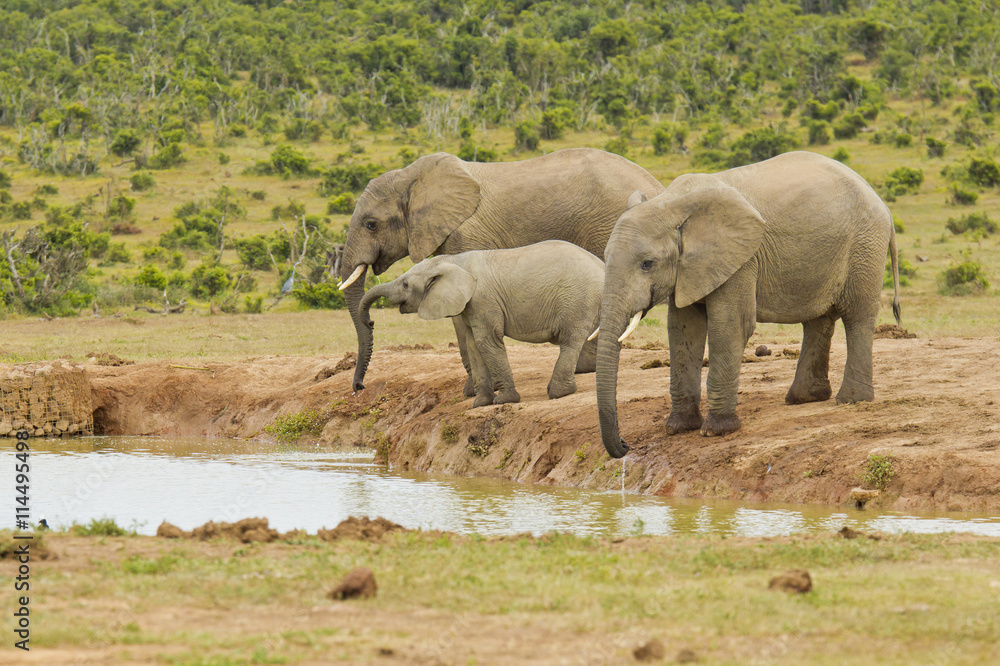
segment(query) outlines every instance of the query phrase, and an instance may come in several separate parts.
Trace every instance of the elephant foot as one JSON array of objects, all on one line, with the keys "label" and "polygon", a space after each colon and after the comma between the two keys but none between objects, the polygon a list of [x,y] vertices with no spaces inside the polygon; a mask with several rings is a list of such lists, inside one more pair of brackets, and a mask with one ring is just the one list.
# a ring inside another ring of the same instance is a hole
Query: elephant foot
[{"label": "elephant foot", "polygon": [[495,396],[491,393],[489,394],[478,395],[473,403],[473,408],[477,408],[494,404]]},{"label": "elephant foot", "polygon": [[874,400],[874,389],[870,384],[866,384],[853,380],[845,379],[837,395],[836,400],[836,404],[849,404]]},{"label": "elephant foot", "polygon": [[821,380],[817,379],[810,385],[804,385],[793,382],[785,398],[786,404],[793,405],[828,400],[832,394],[832,390],[828,380]]},{"label": "elephant foot", "polygon": [[728,434],[736,431],[741,428],[741,424],[740,420],[735,413],[725,414],[721,415],[714,413],[710,410],[708,416],[701,427],[700,431],[702,436],[719,436]]},{"label": "elephant foot", "polygon": [[686,410],[672,409],[671,413],[666,422],[666,431],[668,435],[673,435],[698,430],[702,427],[703,420],[699,410],[696,406],[695,408]]},{"label": "elephant foot", "polygon": [[548,397],[551,399],[556,399],[575,393],[577,389],[576,381],[571,379],[572,381],[560,383],[550,382],[547,388]]},{"label": "elephant foot", "polygon": [[493,400],[493,404],[520,403],[520,395],[513,389],[500,391]]},{"label": "elephant foot", "polygon": [[463,388],[463,396],[467,398],[476,396],[475,384],[471,375],[469,375],[465,384]]}]

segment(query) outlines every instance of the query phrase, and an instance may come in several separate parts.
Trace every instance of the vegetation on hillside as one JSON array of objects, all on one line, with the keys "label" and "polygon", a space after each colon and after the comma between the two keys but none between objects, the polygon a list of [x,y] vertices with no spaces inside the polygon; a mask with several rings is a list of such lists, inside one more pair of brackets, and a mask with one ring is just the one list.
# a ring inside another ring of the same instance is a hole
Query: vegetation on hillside
[{"label": "vegetation on hillside", "polygon": [[[345,222],[369,178],[440,148],[474,161],[521,159],[568,145],[590,145],[627,155],[665,181],[683,171],[724,169],[801,147],[829,154],[862,171],[890,204],[933,190],[939,207],[965,207],[964,215],[981,215],[1000,185],[994,133],[1000,105],[1000,3],[821,0],[790,2],[631,2],[600,0],[581,6],[567,2],[419,0],[415,2],[234,0],[192,4],[175,0],[0,0],[0,312],[71,313],[88,306],[114,307],[147,301],[214,300],[228,310],[260,310],[262,296],[273,302],[290,277],[296,302],[306,307],[336,307],[343,302],[330,283]],[[976,258],[995,254],[994,227],[980,225],[960,233],[963,242],[976,244],[975,255],[962,258],[989,272]],[[977,286],[948,293],[987,293],[986,275],[966,270]]]}]

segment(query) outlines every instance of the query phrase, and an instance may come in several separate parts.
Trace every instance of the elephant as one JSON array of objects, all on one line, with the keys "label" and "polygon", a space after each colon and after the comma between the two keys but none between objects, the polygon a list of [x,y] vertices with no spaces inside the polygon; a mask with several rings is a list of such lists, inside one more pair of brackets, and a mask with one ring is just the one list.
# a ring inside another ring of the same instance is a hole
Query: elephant
[{"label": "elephant", "polygon": [[[615,226],[605,252],[606,269],[597,360],[598,412],[603,442],[611,457],[624,457],[629,445],[620,437],[616,398],[620,345],[651,307],[667,301],[671,410],[665,426],[668,435],[697,430],[706,436],[725,435],[742,427],[736,412],[739,372],[744,348],[757,322],[803,323],[803,341],[794,379],[785,397],[788,405],[824,400],[832,396],[828,375],[831,341],[837,319],[844,320],[848,356],[837,403],[873,401],[872,356],[874,329],[879,309],[887,248],[890,254],[894,285],[893,313],[900,322],[898,265],[894,224],[887,206],[864,179],[844,164],[814,153],[798,151],[714,174],[685,174],[674,179],[662,194],[647,200],[637,191]],[[706,340],[708,344],[707,417],[700,416],[701,376]]]},{"label": "elephant", "polygon": [[[664,187],[644,169],[623,157],[597,149],[579,148],[562,150],[527,160],[503,163],[468,163],[444,152],[421,157],[405,168],[389,171],[371,180],[359,198],[349,225],[341,262],[341,287],[358,336],[359,358],[370,358],[373,341],[372,327],[357,317],[368,266],[377,276],[408,254],[415,264],[434,254],[453,254],[465,251],[512,248],[549,240],[563,240],[577,245],[602,258],[606,242],[631,193],[638,190],[651,197],[660,193]],[[358,362],[353,385],[355,391],[362,390],[366,366]],[[455,325],[464,365],[469,370],[462,329]],[[471,377],[464,395],[473,395]]]},{"label": "elephant", "polygon": [[[576,392],[574,373],[595,371],[596,343],[587,339],[597,325],[603,290],[604,262],[575,244],[554,240],[511,249],[470,251],[424,259],[393,281],[373,287],[364,296],[359,307],[359,319],[370,327],[369,307],[381,296],[398,306],[401,313],[416,313],[425,320],[452,317],[465,336],[476,394],[473,407],[519,402],[503,341],[504,336],[526,342],[559,344],[560,352],[546,392],[551,400]],[[358,357],[358,366],[367,366],[371,356]]]}]

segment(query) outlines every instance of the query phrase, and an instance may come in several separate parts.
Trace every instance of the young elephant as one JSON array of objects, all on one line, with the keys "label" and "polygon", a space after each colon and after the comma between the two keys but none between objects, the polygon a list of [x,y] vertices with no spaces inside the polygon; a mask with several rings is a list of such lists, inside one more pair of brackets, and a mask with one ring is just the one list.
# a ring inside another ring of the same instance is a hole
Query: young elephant
[{"label": "young elephant", "polygon": [[[393,281],[368,290],[359,306],[359,319],[371,329],[374,325],[369,316],[371,304],[381,296],[398,305],[401,313],[418,313],[423,320],[450,317],[465,331],[476,390],[475,407],[519,401],[503,342],[504,335],[523,342],[559,344],[561,350],[548,386],[549,398],[558,398],[576,392],[575,372],[592,372],[595,368],[596,343],[586,340],[597,325],[604,278],[604,263],[588,251],[566,241],[545,241],[528,246],[510,249],[471,251],[425,259]],[[358,363],[367,365],[369,358],[359,358]]]}]

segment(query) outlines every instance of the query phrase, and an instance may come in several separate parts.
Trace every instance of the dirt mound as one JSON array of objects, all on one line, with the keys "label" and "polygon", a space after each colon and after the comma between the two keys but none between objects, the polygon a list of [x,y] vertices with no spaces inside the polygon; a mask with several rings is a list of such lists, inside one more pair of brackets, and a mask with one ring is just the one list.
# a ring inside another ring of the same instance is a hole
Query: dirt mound
[{"label": "dirt mound", "polygon": [[374,519],[349,517],[332,530],[321,529],[317,531],[317,537],[323,541],[350,540],[357,540],[375,542],[379,541],[387,534],[395,532],[410,531],[402,526],[380,517]]},{"label": "dirt mound", "polygon": [[347,352],[341,360],[332,368],[328,367],[321,369],[316,375],[314,381],[321,381],[346,370],[352,369],[356,366],[357,360],[357,352]]},{"label": "dirt mound", "polygon": [[88,352],[86,356],[92,359],[96,359],[96,364],[102,366],[116,367],[128,365],[133,365],[135,361],[123,359],[112,353],[104,353]]},{"label": "dirt mound", "polygon": [[[265,518],[248,518],[233,523],[209,521],[189,532],[165,521],[157,528],[157,536],[163,538],[178,538],[204,540],[219,539],[235,539],[245,543],[261,542],[265,543],[280,540],[289,540],[306,536],[305,531],[293,530],[283,534],[269,527],[269,521]],[[323,541],[356,540],[376,542],[381,540],[386,534],[413,531],[380,517],[374,519],[349,517],[333,529],[319,529],[316,537]]]},{"label": "dirt mound", "polygon": [[875,339],[913,339],[918,336],[894,324],[882,324],[875,329]]}]

